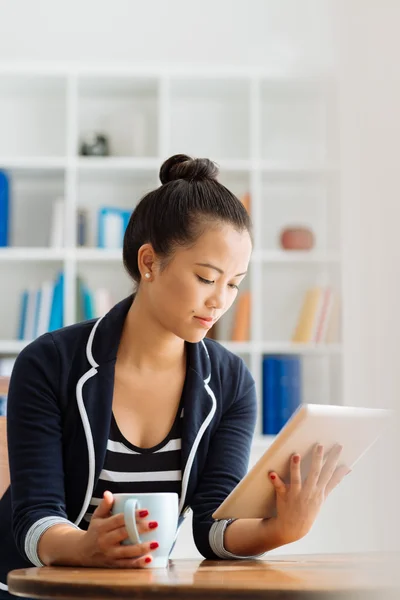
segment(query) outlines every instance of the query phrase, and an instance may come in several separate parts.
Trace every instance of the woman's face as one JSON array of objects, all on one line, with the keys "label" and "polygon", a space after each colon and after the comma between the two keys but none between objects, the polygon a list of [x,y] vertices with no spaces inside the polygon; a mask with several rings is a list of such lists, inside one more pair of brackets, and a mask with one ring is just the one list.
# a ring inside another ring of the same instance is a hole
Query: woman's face
[{"label": "woman's face", "polygon": [[252,249],[251,239],[247,231],[239,232],[229,225],[221,225],[204,232],[192,248],[178,248],[173,257],[163,270],[156,267],[153,271],[151,281],[142,280],[141,287],[146,286],[146,295],[153,318],[157,319],[164,329],[189,342],[197,342],[203,339],[212,326],[231,306],[237,296],[239,287],[247,272]]}]

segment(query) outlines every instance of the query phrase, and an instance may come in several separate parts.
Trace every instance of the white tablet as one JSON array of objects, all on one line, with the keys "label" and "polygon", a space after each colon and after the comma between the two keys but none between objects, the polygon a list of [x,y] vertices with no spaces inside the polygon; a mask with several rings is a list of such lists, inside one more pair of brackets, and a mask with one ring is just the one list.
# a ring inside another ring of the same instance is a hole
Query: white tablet
[{"label": "white tablet", "polygon": [[298,453],[301,457],[301,468],[302,480],[306,478],[309,468],[313,449],[316,443],[321,443],[324,448],[324,457],[336,442],[343,446],[338,464],[353,468],[355,464],[376,440],[388,424],[393,411],[384,409],[372,409],[330,405],[302,404],[292,416],[260,459],[212,515],[216,519],[239,518],[267,518],[275,515],[275,490],[268,476],[270,471],[275,471],[285,482],[289,482],[289,463],[292,453]]}]

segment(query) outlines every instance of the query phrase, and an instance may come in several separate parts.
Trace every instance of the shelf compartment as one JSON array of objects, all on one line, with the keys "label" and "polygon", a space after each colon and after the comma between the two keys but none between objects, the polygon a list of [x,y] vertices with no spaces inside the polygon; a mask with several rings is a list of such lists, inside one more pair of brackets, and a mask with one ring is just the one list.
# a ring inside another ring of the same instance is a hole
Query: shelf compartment
[{"label": "shelf compartment", "polygon": [[50,234],[52,218],[53,204],[57,199],[64,197],[65,176],[63,170],[51,170],[42,169],[38,171],[32,170],[13,170],[7,171],[10,185],[10,246],[14,248],[33,247],[42,248],[50,244]]},{"label": "shelf compartment", "polygon": [[261,82],[261,155],[263,159],[270,159],[288,161],[304,161],[305,157],[309,163],[319,163],[327,160],[326,144],[327,124],[326,88],[315,81],[292,81],[273,82]]},{"label": "shelf compartment", "polygon": [[[18,333],[21,305],[21,294],[26,289],[33,289],[37,290],[44,281],[54,281],[58,273],[63,270],[63,265],[62,261],[54,261],[50,262],[31,262],[28,270],[24,262],[4,263],[0,262],[0,281],[7,281],[7,294],[0,294],[0,314],[8,316],[0,321],[0,340],[15,340],[14,344],[17,349],[22,343],[16,341]],[[0,342],[0,348],[6,344],[6,342]],[[12,297],[12,302],[8,299]]]},{"label": "shelf compartment", "polygon": [[245,79],[228,79],[187,78],[171,80],[171,113],[169,122],[171,154],[182,153],[197,157],[206,157],[218,162],[223,159],[229,160],[236,159],[249,159],[250,153],[250,127],[249,118],[250,88],[249,81]]},{"label": "shelf compartment", "polygon": [[[332,236],[337,223],[334,217],[338,207],[336,203],[330,210],[331,221],[327,219],[328,204],[334,204],[333,199],[330,194],[330,188],[325,182],[318,179],[299,177],[286,178],[282,177],[270,178],[263,176],[262,192],[261,217],[264,224],[262,240],[263,248],[267,250],[281,250],[280,235],[283,229],[290,227],[306,227],[314,233],[314,247],[310,252],[322,254],[328,250],[332,251],[338,248],[338,240]],[[282,251],[289,256],[294,251]],[[303,251],[303,255],[308,253]]]},{"label": "shelf compartment", "polygon": [[24,75],[10,74],[0,77],[0,156],[12,158],[31,157],[46,157],[53,158],[65,155],[66,149],[66,77],[60,76],[49,76],[29,74]]},{"label": "shelf compartment", "polygon": [[98,172],[85,171],[79,172],[77,187],[77,208],[86,211],[87,239],[85,246],[89,248],[96,249],[98,242],[98,211],[104,207],[116,207],[132,212],[144,195],[158,187],[156,171],[141,171],[137,172],[128,170],[120,172],[98,170]]},{"label": "shelf compartment", "polygon": [[78,81],[78,126],[77,155],[83,138],[92,132],[102,133],[107,136],[111,156],[126,157],[155,157],[158,153],[158,79],[149,77],[111,76],[81,76]]},{"label": "shelf compartment", "polygon": [[[339,294],[339,302],[340,306],[342,293],[340,264],[310,263],[284,265],[284,269],[279,263],[275,264],[268,263],[262,266],[262,278],[261,293],[264,300],[260,328],[261,340],[268,340],[273,343],[285,340],[290,344],[299,316],[306,292],[310,288],[317,286],[331,285],[335,293]],[[340,344],[340,331],[339,338],[335,343]]]}]

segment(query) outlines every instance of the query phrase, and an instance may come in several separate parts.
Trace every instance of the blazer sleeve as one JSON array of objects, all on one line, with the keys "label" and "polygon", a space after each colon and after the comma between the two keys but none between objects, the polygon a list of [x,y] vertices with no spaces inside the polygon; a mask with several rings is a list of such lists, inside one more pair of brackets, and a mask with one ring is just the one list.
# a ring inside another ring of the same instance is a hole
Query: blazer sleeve
[{"label": "blazer sleeve", "polygon": [[240,378],[236,399],[231,403],[230,407],[223,415],[216,431],[213,436],[209,447],[205,466],[191,503],[191,508],[193,512],[193,535],[196,546],[200,553],[207,559],[236,558],[249,558],[232,554],[224,549],[224,533],[229,521],[225,520],[214,520],[211,515],[247,473],[251,444],[255,428],[257,409],[257,403],[254,380],[243,361],[241,361]]},{"label": "blazer sleeve", "polygon": [[21,555],[37,566],[43,566],[37,554],[37,547],[40,537],[50,526],[60,523],[67,523],[76,528],[67,518],[65,502],[62,437],[62,417],[59,398],[60,372],[60,362],[58,352],[51,334],[45,334],[27,346],[17,357],[11,377],[7,405],[7,431],[11,486],[13,532],[16,544]]}]

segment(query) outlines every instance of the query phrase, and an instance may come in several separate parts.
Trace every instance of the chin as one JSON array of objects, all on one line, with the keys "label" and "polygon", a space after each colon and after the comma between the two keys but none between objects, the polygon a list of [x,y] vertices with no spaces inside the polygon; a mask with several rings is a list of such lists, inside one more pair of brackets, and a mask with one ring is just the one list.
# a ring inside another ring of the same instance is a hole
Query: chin
[{"label": "chin", "polygon": [[203,331],[195,331],[193,332],[186,332],[186,334],[181,336],[179,336],[187,342],[192,343],[197,343],[201,341],[206,337],[207,333],[207,331],[201,332]]}]

